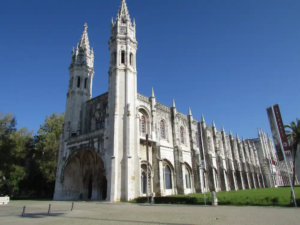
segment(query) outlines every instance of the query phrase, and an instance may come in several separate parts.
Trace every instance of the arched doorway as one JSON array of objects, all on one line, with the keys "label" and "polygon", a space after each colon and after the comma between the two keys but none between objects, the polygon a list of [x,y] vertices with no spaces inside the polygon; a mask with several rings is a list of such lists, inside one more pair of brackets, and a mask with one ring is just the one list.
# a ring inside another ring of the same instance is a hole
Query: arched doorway
[{"label": "arched doorway", "polygon": [[105,200],[107,196],[107,183],[105,175],[105,171],[103,162],[99,155],[95,151],[89,150],[81,150],[74,153],[67,161],[63,171],[63,197],[66,199],[76,199],[89,200],[87,199],[96,200]]}]

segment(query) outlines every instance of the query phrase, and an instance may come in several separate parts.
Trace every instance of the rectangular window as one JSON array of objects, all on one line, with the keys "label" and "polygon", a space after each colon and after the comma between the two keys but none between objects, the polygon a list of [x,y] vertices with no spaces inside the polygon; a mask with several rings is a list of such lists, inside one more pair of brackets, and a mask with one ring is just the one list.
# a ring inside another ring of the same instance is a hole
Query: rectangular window
[{"label": "rectangular window", "polygon": [[87,86],[87,83],[88,79],[86,78],[85,80],[84,87],[86,90]]},{"label": "rectangular window", "polygon": [[78,77],[77,82],[77,87],[80,88],[80,77]]},{"label": "rectangular window", "polygon": [[121,63],[124,64],[125,64],[125,51],[122,51],[121,54]]}]

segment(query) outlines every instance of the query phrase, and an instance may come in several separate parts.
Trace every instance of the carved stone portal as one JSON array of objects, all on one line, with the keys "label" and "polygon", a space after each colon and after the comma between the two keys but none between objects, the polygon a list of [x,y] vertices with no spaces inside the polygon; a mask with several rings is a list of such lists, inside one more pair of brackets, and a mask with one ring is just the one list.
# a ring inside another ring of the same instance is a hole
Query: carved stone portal
[{"label": "carved stone portal", "polygon": [[86,200],[90,199],[95,200],[105,200],[107,196],[107,183],[105,175],[105,171],[103,162],[100,157],[96,152],[89,150],[81,150],[73,154],[66,163],[65,169],[63,171],[64,180],[63,181],[63,196],[69,199],[79,199]]}]

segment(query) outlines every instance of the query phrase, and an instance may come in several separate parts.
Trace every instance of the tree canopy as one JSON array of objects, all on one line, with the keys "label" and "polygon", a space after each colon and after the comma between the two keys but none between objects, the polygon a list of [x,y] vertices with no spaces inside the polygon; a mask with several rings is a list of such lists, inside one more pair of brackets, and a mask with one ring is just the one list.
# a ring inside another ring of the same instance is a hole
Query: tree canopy
[{"label": "tree canopy", "polygon": [[16,128],[17,122],[15,117],[10,113],[6,114],[0,114],[0,195],[5,194],[13,196],[15,192],[19,194],[19,190],[22,189],[26,195],[52,195],[54,190],[55,177],[56,171],[60,135],[62,130],[62,126],[64,119],[64,115],[54,113],[46,118],[35,136],[25,127],[18,129]]}]

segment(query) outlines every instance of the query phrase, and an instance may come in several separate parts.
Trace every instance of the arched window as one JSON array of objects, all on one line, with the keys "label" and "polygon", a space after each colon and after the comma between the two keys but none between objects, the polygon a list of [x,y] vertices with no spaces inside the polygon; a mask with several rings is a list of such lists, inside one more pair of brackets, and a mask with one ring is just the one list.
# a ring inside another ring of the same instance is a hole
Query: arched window
[{"label": "arched window", "polygon": [[184,128],[182,127],[180,127],[180,140],[183,145],[184,143]]},{"label": "arched window", "polygon": [[125,51],[122,51],[121,54],[121,63],[124,64],[125,64]]},{"label": "arched window", "polygon": [[86,89],[87,88],[87,84],[88,78],[85,78],[84,88]]},{"label": "arched window", "polygon": [[160,125],[161,138],[164,139],[166,139],[166,125],[164,120],[161,120]]},{"label": "arched window", "polygon": [[141,118],[141,132],[145,134],[146,132],[146,119],[144,115],[142,115]]},{"label": "arched window", "polygon": [[165,189],[172,189],[172,175],[170,167],[167,165],[165,168]]},{"label": "arched window", "polygon": [[143,170],[142,174],[141,185],[142,189],[142,193],[145,194],[146,194],[147,182],[147,177],[145,172]]},{"label": "arched window", "polygon": [[133,55],[134,54],[130,53],[130,65],[133,65]]},{"label": "arched window", "polygon": [[78,77],[77,82],[77,87],[80,88],[80,77]]},{"label": "arched window", "polygon": [[189,170],[185,167],[185,174],[186,188],[189,189],[191,188],[191,182]]}]

